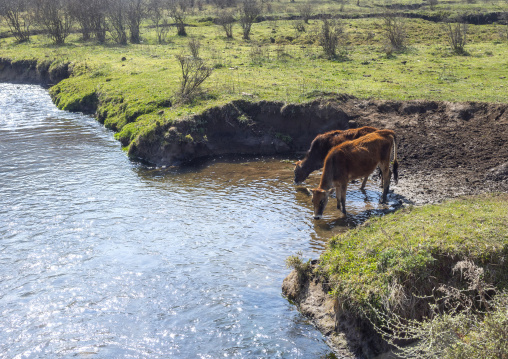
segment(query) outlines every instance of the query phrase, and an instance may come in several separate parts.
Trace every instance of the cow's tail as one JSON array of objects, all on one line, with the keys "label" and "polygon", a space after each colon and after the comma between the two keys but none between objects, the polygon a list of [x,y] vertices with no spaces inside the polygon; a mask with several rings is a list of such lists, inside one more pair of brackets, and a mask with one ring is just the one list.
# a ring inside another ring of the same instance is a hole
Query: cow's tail
[{"label": "cow's tail", "polygon": [[397,140],[395,135],[393,135],[393,154],[394,158],[393,163],[393,171],[394,181],[396,185],[398,182],[398,167],[399,165],[397,159]]}]

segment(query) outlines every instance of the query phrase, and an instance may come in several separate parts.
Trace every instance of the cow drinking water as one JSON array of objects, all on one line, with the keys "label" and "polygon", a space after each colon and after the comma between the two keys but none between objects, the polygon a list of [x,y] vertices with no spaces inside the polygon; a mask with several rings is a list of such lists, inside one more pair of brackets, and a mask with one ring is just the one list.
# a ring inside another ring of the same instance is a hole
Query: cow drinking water
[{"label": "cow drinking water", "polygon": [[397,144],[395,133],[390,130],[379,130],[352,141],[348,141],[334,147],[327,155],[324,162],[324,168],[319,187],[312,190],[312,200],[314,207],[314,219],[321,219],[325,208],[327,204],[329,195],[335,187],[337,199],[337,208],[346,214],[345,204],[347,185],[351,180],[363,177],[368,177],[376,168],[379,164],[383,181],[383,191],[381,201],[382,203],[386,202],[390,181],[391,174],[389,168],[392,149],[394,158],[393,163],[393,171],[395,184],[398,180]]},{"label": "cow drinking water", "polygon": [[[354,140],[373,132],[377,131],[379,129],[372,127],[367,126],[356,129],[351,129],[343,131],[339,130],[330,131],[315,137],[304,159],[295,163],[294,174],[294,179],[295,183],[303,182],[312,172],[321,168],[328,153],[332,148],[346,141]],[[366,176],[360,188],[364,189],[367,180]]]}]

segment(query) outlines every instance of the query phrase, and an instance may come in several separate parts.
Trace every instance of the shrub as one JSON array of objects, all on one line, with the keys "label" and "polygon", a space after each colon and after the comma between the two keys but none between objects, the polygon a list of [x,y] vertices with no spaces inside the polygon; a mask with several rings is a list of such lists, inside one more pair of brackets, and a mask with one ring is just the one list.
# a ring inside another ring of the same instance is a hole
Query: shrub
[{"label": "shrub", "polygon": [[460,55],[466,54],[465,47],[467,40],[467,35],[468,27],[467,23],[462,22],[452,23],[449,22],[445,24],[446,31],[448,38],[448,40],[453,52]]},{"label": "shrub", "polygon": [[129,28],[130,34],[130,43],[140,43],[141,38],[140,37],[140,27],[141,23],[145,16],[146,10],[144,0],[129,0],[126,7],[127,17],[127,23]]},{"label": "shrub", "polygon": [[148,4],[148,13],[150,18],[154,24],[157,38],[157,42],[160,44],[165,42],[169,31],[169,24],[165,15],[164,8],[164,4],[163,0],[150,0]]},{"label": "shrub", "polygon": [[231,11],[226,10],[222,10],[218,12],[217,17],[216,23],[224,29],[227,38],[233,38],[233,28],[235,21],[235,19]]},{"label": "shrub", "polygon": [[188,47],[191,54],[194,58],[199,58],[199,51],[201,47],[201,44],[199,40],[194,38],[192,38],[188,43]]},{"label": "shrub", "polygon": [[337,20],[333,20],[323,19],[322,22],[321,30],[318,36],[319,38],[319,43],[323,50],[326,56],[330,59],[340,57],[345,57],[347,54],[346,42],[348,37],[341,22]]},{"label": "shrub", "polygon": [[186,0],[170,0],[168,7],[169,13],[171,18],[173,18],[177,28],[177,36],[187,36],[185,25],[185,21],[187,17],[187,4]]},{"label": "shrub", "polygon": [[387,52],[398,51],[405,49],[406,45],[406,25],[404,19],[390,12],[384,15],[383,20],[383,26],[385,34],[387,41]]},{"label": "shrub", "polygon": [[109,0],[107,3],[107,15],[109,26],[110,33],[114,41],[118,44],[124,45],[127,44],[126,23],[125,13],[122,0]]},{"label": "shrub", "polygon": [[182,77],[180,83],[180,88],[177,95],[183,103],[191,101],[198,92],[202,83],[209,78],[213,71],[211,67],[206,66],[205,62],[201,59],[183,55],[175,55],[178,61],[182,72]]},{"label": "shrub", "polygon": [[240,12],[239,19],[243,32],[243,39],[250,40],[250,34],[252,25],[261,13],[261,7],[256,0],[244,0],[240,8]]},{"label": "shrub", "polygon": [[30,40],[30,27],[33,20],[33,15],[28,0],[2,0],[0,3],[0,16],[5,19],[12,34],[18,42],[25,42]]},{"label": "shrub", "polygon": [[300,15],[303,21],[304,21],[307,25],[309,20],[312,15],[312,11],[313,7],[311,3],[309,2],[306,3],[301,5],[299,8]]},{"label": "shrub", "polygon": [[36,15],[37,21],[42,27],[46,29],[48,37],[56,44],[59,45],[64,44],[66,39],[70,33],[72,24],[72,20],[69,9],[70,1],[66,0],[37,0],[36,5]]}]

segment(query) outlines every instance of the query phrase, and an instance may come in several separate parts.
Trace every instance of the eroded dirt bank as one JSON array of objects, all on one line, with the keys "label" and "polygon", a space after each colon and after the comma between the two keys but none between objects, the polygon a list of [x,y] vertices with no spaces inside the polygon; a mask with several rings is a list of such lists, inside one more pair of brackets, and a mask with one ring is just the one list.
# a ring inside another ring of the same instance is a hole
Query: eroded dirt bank
[{"label": "eroded dirt bank", "polygon": [[28,84],[39,84],[45,86],[53,85],[67,78],[71,75],[71,70],[68,62],[62,62],[56,63],[49,61],[25,60],[19,60],[15,61],[5,58],[0,58],[0,82],[4,82]]},{"label": "eroded dirt bank", "polygon": [[303,104],[287,105],[283,103],[237,101],[171,125],[162,125],[147,136],[136,139],[131,147],[130,154],[158,165],[178,164],[202,157],[230,154],[250,154],[259,155],[288,154],[306,150],[315,135],[331,129],[342,129],[367,125],[395,130],[398,137],[398,154],[400,162],[400,183],[392,189],[411,203],[422,204],[460,195],[492,191],[508,191],[508,105],[502,104],[434,102],[430,101],[379,101],[361,100],[345,96],[336,96]]},{"label": "eroded dirt bank", "polygon": [[334,129],[347,129],[350,125],[350,116],[342,110],[341,104],[350,97],[343,95],[333,99],[317,100],[302,104],[287,104],[280,102],[253,102],[238,100],[220,107],[212,108],[200,114],[169,124],[162,124],[149,133],[138,137],[130,146],[129,154],[157,165],[177,165],[200,158],[227,155],[263,155],[288,154],[306,150],[312,140],[317,134]]},{"label": "eroded dirt bank", "polygon": [[340,358],[373,358],[388,352],[390,348],[372,328],[368,321],[341,310],[335,299],[328,294],[329,286],[313,274],[313,270],[319,262],[314,259],[310,269],[306,271],[305,276],[300,277],[294,269],[283,282],[282,289],[284,296],[297,305],[299,312],[311,319],[316,328],[327,338],[327,343]]}]

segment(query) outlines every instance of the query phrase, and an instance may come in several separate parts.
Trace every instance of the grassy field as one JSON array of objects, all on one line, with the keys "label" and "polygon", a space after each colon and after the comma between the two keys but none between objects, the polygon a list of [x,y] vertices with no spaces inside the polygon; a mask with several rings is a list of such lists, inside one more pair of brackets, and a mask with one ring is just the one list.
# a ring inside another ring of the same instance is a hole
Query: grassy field
[{"label": "grassy field", "polygon": [[500,288],[508,288],[508,274],[504,257],[508,250],[508,234],[506,230],[508,223],[508,194],[486,195],[470,199],[466,198],[448,201],[443,204],[404,209],[396,213],[379,218],[372,219],[365,225],[330,240],[328,249],[321,257],[320,267],[333,284],[334,293],[347,299],[347,303],[360,306],[368,303],[377,306],[390,301],[394,283],[400,284],[415,295],[429,295],[435,282],[446,281],[450,273],[441,271],[451,264],[464,259],[469,259],[479,265],[489,267],[486,277]]},{"label": "grassy field", "polygon": [[[97,94],[99,119],[118,132],[117,136],[126,146],[139,135],[162,123],[168,123],[239,98],[255,101],[272,100],[291,102],[304,102],[328,92],[346,93],[362,98],[396,99],[401,100],[422,99],[456,101],[506,102],[508,98],[506,75],[508,71],[508,36],[502,35],[508,24],[469,25],[465,57],[456,55],[450,49],[443,24],[419,19],[406,19],[407,48],[399,52],[387,51],[382,18],[360,18],[366,14],[374,15],[386,11],[387,7],[401,8],[416,5],[410,1],[387,5],[382,2],[365,4],[347,3],[343,6],[334,2],[313,2],[313,13],[352,17],[341,21],[349,40],[345,46],[346,56],[331,60],[325,56],[317,40],[322,24],[321,20],[311,19],[303,32],[295,30],[296,20],[286,20],[298,14],[303,2],[287,3],[266,3],[263,16],[266,20],[253,24],[251,40],[242,40],[240,25],[234,27],[234,39],[227,39],[223,31],[211,22],[216,10],[209,6],[189,17],[188,37],[178,37],[174,28],[165,44],[157,44],[154,30],[148,20],[142,28],[142,44],[116,45],[110,41],[105,45],[81,41],[78,34],[72,34],[63,46],[55,46],[43,35],[32,36],[30,43],[17,44],[11,36],[0,39],[1,56],[13,60],[32,59],[57,63],[70,62],[73,76],[56,85],[51,92],[59,108],[76,111],[81,103]],[[176,104],[181,73],[175,54],[188,53],[189,39],[197,39],[201,44],[199,56],[215,69],[213,74],[203,85],[203,93],[190,103]],[[437,4],[432,10],[428,5],[409,10],[396,10],[401,13],[449,16],[466,11],[472,13],[507,10],[507,2],[481,3],[446,2]],[[5,23],[0,33],[7,34]]]}]

